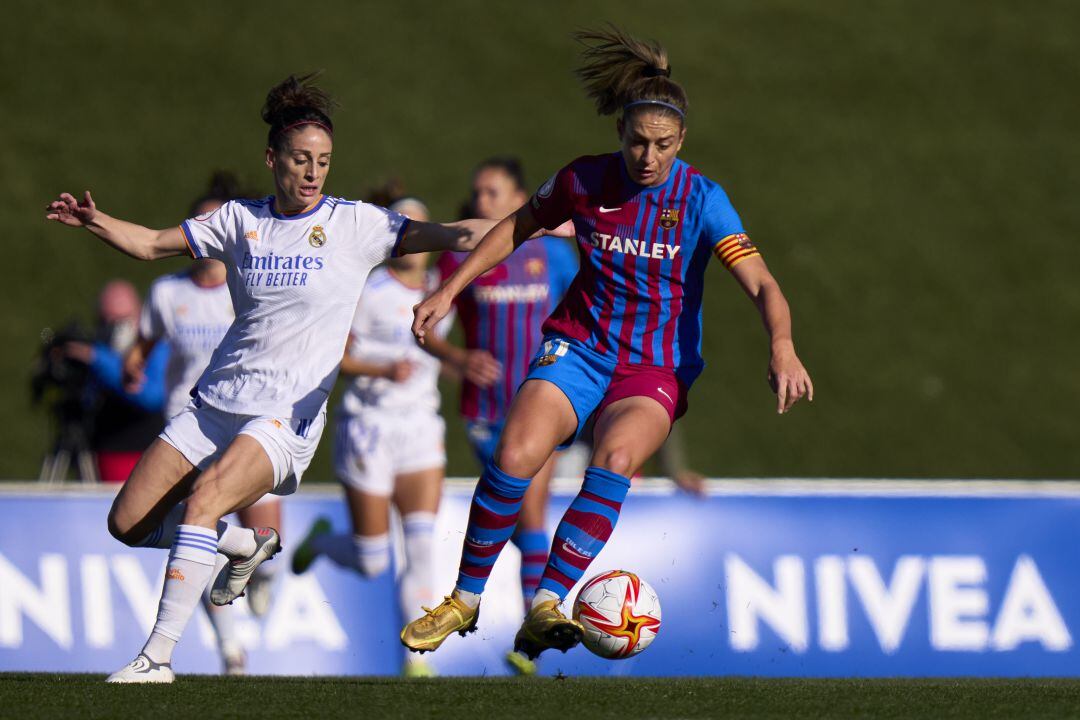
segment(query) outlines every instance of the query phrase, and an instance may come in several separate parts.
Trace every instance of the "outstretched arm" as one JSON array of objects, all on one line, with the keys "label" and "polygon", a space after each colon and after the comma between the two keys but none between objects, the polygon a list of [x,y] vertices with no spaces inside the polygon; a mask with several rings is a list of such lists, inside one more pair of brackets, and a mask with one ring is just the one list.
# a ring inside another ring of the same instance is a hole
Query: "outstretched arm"
[{"label": "outstretched arm", "polygon": [[498,223],[493,220],[470,219],[444,224],[428,222],[410,221],[398,247],[398,255],[426,252],[451,251],[469,251],[474,249],[489,230]]},{"label": "outstretched arm", "polygon": [[808,373],[795,353],[792,337],[790,309],[778,283],[768,270],[761,256],[747,257],[730,270],[758,309],[770,338],[771,356],[768,374],[769,383],[778,396],[777,412],[781,414],[788,411],[798,400],[805,396],[813,402],[813,385]]},{"label": "outstretched arm", "polygon": [[[450,251],[459,252],[466,252],[474,250],[492,229],[499,225],[501,221],[477,219],[469,219],[456,222],[442,224],[437,223],[410,221],[398,246],[397,253],[401,255],[428,252]],[[574,227],[572,222],[567,222],[551,231],[544,230],[534,221],[533,231],[522,239],[530,239],[546,235],[561,237],[574,237]],[[502,221],[513,219],[516,215],[512,215]]]},{"label": "outstretched arm", "polygon": [[415,317],[412,330],[418,341],[423,345],[426,334],[449,313],[455,297],[476,278],[494,267],[504,260],[521,244],[542,229],[527,205],[495,224],[487,233],[479,244],[444,283],[441,287],[414,308]]},{"label": "outstretched arm", "polygon": [[47,207],[46,220],[53,220],[72,227],[84,227],[110,245],[123,253],[140,260],[152,260],[179,255],[187,252],[187,244],[179,227],[162,230],[156,230],[114,218],[98,210],[90,194],[87,190],[82,201],[77,201],[71,194],[63,193]]}]

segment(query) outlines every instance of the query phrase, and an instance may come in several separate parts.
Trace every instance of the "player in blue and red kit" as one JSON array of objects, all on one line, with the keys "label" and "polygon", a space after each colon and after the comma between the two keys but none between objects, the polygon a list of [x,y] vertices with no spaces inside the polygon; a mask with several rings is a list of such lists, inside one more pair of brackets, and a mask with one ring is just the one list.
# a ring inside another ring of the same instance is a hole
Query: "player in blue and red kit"
[{"label": "player in blue and red kit", "polygon": [[579,75],[602,116],[617,113],[621,152],[576,159],[544,184],[527,205],[492,229],[455,274],[417,308],[413,331],[421,342],[469,283],[504,259],[538,228],[574,221],[582,267],[562,302],[544,325],[545,341],[511,407],[494,461],[487,466],[475,492],[455,592],[440,605],[404,628],[401,641],[416,651],[436,649],[449,634],[474,629],[488,571],[505,544],[529,480],[556,448],[574,440],[587,419],[595,414],[593,454],[581,490],[559,524],[543,578],[514,645],[532,657],[549,648],[566,650],[580,642],[582,626],[563,615],[558,606],[605,544],[615,526],[633,474],[661,446],[675,420],[685,412],[687,390],[705,366],[701,354],[703,280],[710,254],[729,269],[759,310],[771,340],[770,378],[781,414],[813,390],[810,378],[794,350],[788,304],[721,187],[676,157],[686,135],[687,95],[671,78],[666,51],[613,29],[577,35],[587,46]]}]

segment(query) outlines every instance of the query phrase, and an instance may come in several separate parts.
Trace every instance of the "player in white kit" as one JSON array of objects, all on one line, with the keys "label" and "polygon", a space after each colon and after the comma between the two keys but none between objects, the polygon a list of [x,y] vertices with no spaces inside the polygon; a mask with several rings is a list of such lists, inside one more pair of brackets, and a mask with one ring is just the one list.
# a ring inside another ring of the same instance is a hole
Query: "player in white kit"
[{"label": "player in white kit", "polygon": [[322,434],[326,401],[335,380],[357,302],[371,268],[393,256],[418,252],[471,249],[496,222],[473,220],[444,225],[411,221],[384,208],[323,195],[333,144],[330,96],[311,84],[312,76],[290,77],[270,90],[261,116],[270,126],[264,158],[275,183],[275,194],[260,201],[230,201],[212,213],[184,221],[180,226],[159,231],[111,217],[97,209],[88,191],[81,202],[66,192],[48,206],[46,218],[69,226],[84,227],[116,249],[138,259],[152,260],[189,253],[196,258],[210,257],[224,262],[236,317],[197,384],[191,402],[170,421],[159,438],[149,447],[114,501],[107,524],[114,537],[131,546],[171,548],[156,622],[147,643],[134,661],[108,678],[112,682],[173,682],[172,653],[212,574],[218,552],[231,560],[215,581],[211,599],[226,605],[242,593],[254,569],[281,549],[277,533],[273,528],[245,529],[221,521],[223,516],[250,505],[268,492],[283,495],[294,492]]},{"label": "player in white kit", "polygon": [[[124,372],[127,383],[136,387],[142,383],[145,360],[158,342],[168,341],[170,349],[166,373],[166,391],[165,418],[179,414],[191,399],[190,393],[234,319],[232,301],[226,282],[226,266],[216,259],[196,259],[187,270],[160,277],[152,283],[142,309],[138,340],[125,358]],[[202,603],[211,621],[226,674],[237,675],[246,673],[246,653],[237,635],[233,610],[213,605],[208,591],[202,595]],[[239,196],[238,184],[230,172],[218,172],[213,175],[208,192],[192,205],[191,216],[198,216],[215,211],[226,202]],[[269,493],[249,507],[236,512],[241,525],[248,528],[271,527],[280,529],[282,520],[280,497]],[[253,572],[245,594],[249,608],[254,615],[261,617],[268,611],[271,587],[277,563],[263,563]]]},{"label": "player in white kit", "polygon": [[[427,267],[427,253],[394,258],[371,273],[356,310],[340,372],[351,378],[337,411],[334,438],[334,468],[345,490],[352,526],[349,532],[335,533],[328,518],[319,518],[292,557],[292,571],[303,574],[320,555],[367,577],[377,577],[391,566],[390,503],[400,515],[404,557],[399,559],[399,603],[405,618],[420,605],[432,604],[433,532],[445,471],[445,424],[439,413],[440,397],[437,385],[441,362],[423,350],[411,335],[412,309],[438,281]],[[413,219],[427,219],[427,208],[416,199],[403,199],[390,207]],[[426,663],[405,652],[404,673],[409,676],[432,675]]]}]

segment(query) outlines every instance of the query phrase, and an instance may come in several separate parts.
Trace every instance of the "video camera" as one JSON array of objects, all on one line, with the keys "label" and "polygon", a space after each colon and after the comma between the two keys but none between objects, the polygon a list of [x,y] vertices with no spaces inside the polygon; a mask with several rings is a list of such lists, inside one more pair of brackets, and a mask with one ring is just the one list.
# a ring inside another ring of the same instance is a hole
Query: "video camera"
[{"label": "video camera", "polygon": [[98,478],[89,447],[92,413],[86,403],[85,388],[89,378],[89,371],[86,365],[69,359],[63,351],[66,343],[75,341],[88,342],[91,336],[78,321],[71,321],[59,331],[46,327],[41,332],[41,347],[32,371],[30,384],[33,404],[46,406],[49,411],[53,440],[43,462],[40,479],[46,482],[65,481],[72,458],[76,460],[79,475],[84,482],[94,482]]}]

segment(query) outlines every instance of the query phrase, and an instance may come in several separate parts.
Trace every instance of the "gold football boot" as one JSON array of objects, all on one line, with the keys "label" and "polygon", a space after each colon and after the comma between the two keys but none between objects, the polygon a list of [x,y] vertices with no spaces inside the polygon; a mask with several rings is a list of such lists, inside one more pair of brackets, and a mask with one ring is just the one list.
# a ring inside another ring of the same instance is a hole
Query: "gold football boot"
[{"label": "gold football boot", "polygon": [[556,649],[565,652],[579,644],[584,633],[584,627],[575,620],[566,617],[560,610],[558,600],[549,600],[539,604],[529,611],[515,638],[514,649],[526,655],[530,660],[535,660],[543,650]]},{"label": "gold football boot", "polygon": [[462,636],[475,631],[479,614],[479,606],[473,609],[452,595],[445,597],[444,601],[434,608],[423,608],[427,614],[405,625],[400,635],[401,643],[411,651],[422,653],[436,650],[451,633],[457,632]]}]

